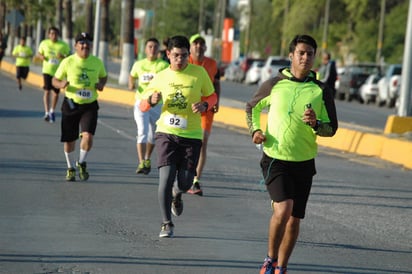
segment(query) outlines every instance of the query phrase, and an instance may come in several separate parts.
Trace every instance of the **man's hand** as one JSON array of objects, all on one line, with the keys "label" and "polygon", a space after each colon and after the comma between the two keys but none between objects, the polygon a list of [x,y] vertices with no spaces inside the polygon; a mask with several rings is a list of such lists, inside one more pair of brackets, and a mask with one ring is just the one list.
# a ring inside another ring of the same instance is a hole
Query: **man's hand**
[{"label": "man's hand", "polygon": [[317,122],[316,115],[315,111],[311,108],[309,108],[304,111],[303,116],[302,118],[303,122],[312,127],[315,127]]},{"label": "man's hand", "polygon": [[104,88],[105,84],[103,83],[98,82],[95,86],[97,90],[102,91]]},{"label": "man's hand", "polygon": [[256,130],[258,131],[254,132],[252,139],[253,143],[258,144],[262,144],[265,140],[266,142],[266,138],[265,136],[261,130]]},{"label": "man's hand", "polygon": [[161,101],[162,97],[160,92],[154,92],[150,97],[150,102],[148,102],[152,105],[155,105],[159,103]]},{"label": "man's hand", "polygon": [[192,104],[192,109],[193,113],[199,113],[206,112],[208,108],[208,106],[206,102],[202,101]]}]

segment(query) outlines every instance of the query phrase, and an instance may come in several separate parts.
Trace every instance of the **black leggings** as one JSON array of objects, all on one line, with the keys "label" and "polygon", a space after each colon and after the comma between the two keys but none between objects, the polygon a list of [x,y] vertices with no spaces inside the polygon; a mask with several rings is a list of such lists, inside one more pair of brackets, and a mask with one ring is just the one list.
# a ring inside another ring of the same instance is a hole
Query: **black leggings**
[{"label": "black leggings", "polygon": [[[159,176],[158,199],[159,203],[163,221],[164,223],[171,222],[171,205],[173,192],[177,194],[186,192],[192,185],[195,174],[195,172],[192,172],[186,169],[181,168],[177,171],[176,165],[170,165],[168,166],[163,166],[159,168]],[[176,179],[176,174],[177,176],[177,182]]]}]

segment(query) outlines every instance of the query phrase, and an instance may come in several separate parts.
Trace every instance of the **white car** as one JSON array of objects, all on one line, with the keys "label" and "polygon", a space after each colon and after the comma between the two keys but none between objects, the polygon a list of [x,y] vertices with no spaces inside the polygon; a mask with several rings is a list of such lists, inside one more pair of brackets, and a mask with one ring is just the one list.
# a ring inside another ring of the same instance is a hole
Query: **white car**
[{"label": "white car", "polygon": [[378,85],[378,81],[379,81],[381,77],[377,74],[371,74],[366,80],[364,84],[360,87],[360,92],[359,96],[360,102],[363,103],[369,104],[371,102],[375,102],[377,96],[379,91]]},{"label": "white car", "polygon": [[380,79],[378,83],[379,91],[376,100],[377,105],[380,106],[386,105],[386,106],[391,108],[394,107],[398,97],[400,93],[401,75],[402,71],[402,64],[395,64],[389,66],[386,71],[385,75]]},{"label": "white car", "polygon": [[290,62],[288,58],[277,56],[271,56],[267,58],[267,59],[264,66],[262,67],[261,74],[261,79],[259,80],[259,84],[260,84],[269,79],[277,75],[280,69],[285,67],[289,67],[290,66]]},{"label": "white car", "polygon": [[264,62],[262,61],[253,61],[251,65],[246,74],[245,81],[246,84],[255,84],[259,81],[261,74],[261,70],[264,65]]},{"label": "white car", "polygon": [[224,74],[226,80],[231,81],[236,81],[237,77],[240,72],[240,65],[241,61],[238,59],[233,61],[226,67]]}]

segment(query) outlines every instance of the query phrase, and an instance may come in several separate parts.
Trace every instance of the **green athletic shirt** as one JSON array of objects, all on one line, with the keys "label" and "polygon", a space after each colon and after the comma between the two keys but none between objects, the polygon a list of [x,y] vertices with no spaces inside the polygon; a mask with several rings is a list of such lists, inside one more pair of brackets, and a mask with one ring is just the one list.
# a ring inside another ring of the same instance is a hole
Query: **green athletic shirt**
[{"label": "green athletic shirt", "polygon": [[43,55],[45,58],[42,65],[42,70],[43,74],[48,74],[54,76],[55,73],[61,61],[57,56],[59,52],[62,56],[68,56],[70,53],[70,48],[68,44],[61,40],[57,40],[56,43],[49,39],[46,39],[41,42],[39,46],[39,53]]},{"label": "green athletic shirt", "polygon": [[143,92],[157,73],[163,70],[169,66],[169,63],[161,59],[157,59],[153,61],[151,61],[147,59],[140,60],[135,62],[130,72],[130,76],[134,78],[138,78],[138,87],[136,91],[135,98],[136,100],[140,100]]},{"label": "green athletic shirt", "polygon": [[[312,71],[307,78],[303,81],[295,79],[288,68],[282,70],[278,76],[267,81],[263,84],[255,94],[251,101],[247,103],[246,108],[248,126],[251,134],[260,129],[265,132],[266,140],[263,144],[263,151],[270,157],[277,159],[286,161],[299,162],[313,159],[317,153],[316,135],[325,136],[333,136],[337,129],[338,125],[334,100],[332,96],[332,91],[327,86],[316,79],[316,74]],[[306,109],[306,104],[310,104],[316,114],[317,119],[320,123],[315,130],[302,121],[303,113]],[[260,126],[260,119],[261,113],[264,109],[268,109],[266,130]]]},{"label": "green athletic shirt", "polygon": [[99,78],[107,77],[107,73],[103,63],[100,59],[90,54],[87,59],[80,58],[76,53],[63,59],[54,76],[59,80],[66,79],[70,84],[66,87],[65,96],[72,99],[75,103],[82,104],[90,103],[96,101],[98,97],[98,93],[95,86],[99,82]]},{"label": "green athletic shirt", "polygon": [[211,96],[214,92],[214,88],[209,76],[203,67],[191,64],[188,64],[186,68],[180,71],[173,71],[170,67],[158,73],[153,79],[144,93],[142,98],[147,99],[154,91],[161,92],[163,105],[161,115],[157,123],[157,128],[156,132],[171,134],[186,138],[198,139],[202,139],[203,135],[201,125],[201,113],[193,113],[191,108],[193,103],[201,102],[201,96]]},{"label": "green athletic shirt", "polygon": [[29,67],[31,63],[31,59],[33,54],[31,47],[27,46],[17,45],[13,50],[12,55],[16,57],[16,66],[21,67]]}]

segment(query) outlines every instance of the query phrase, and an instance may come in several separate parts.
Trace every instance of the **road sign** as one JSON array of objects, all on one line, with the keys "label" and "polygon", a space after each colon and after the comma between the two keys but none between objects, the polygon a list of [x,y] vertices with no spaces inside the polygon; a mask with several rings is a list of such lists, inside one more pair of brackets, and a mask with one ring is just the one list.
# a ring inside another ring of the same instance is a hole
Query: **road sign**
[{"label": "road sign", "polygon": [[10,23],[12,27],[16,27],[25,19],[21,12],[15,9],[12,9],[6,16],[6,20]]}]

